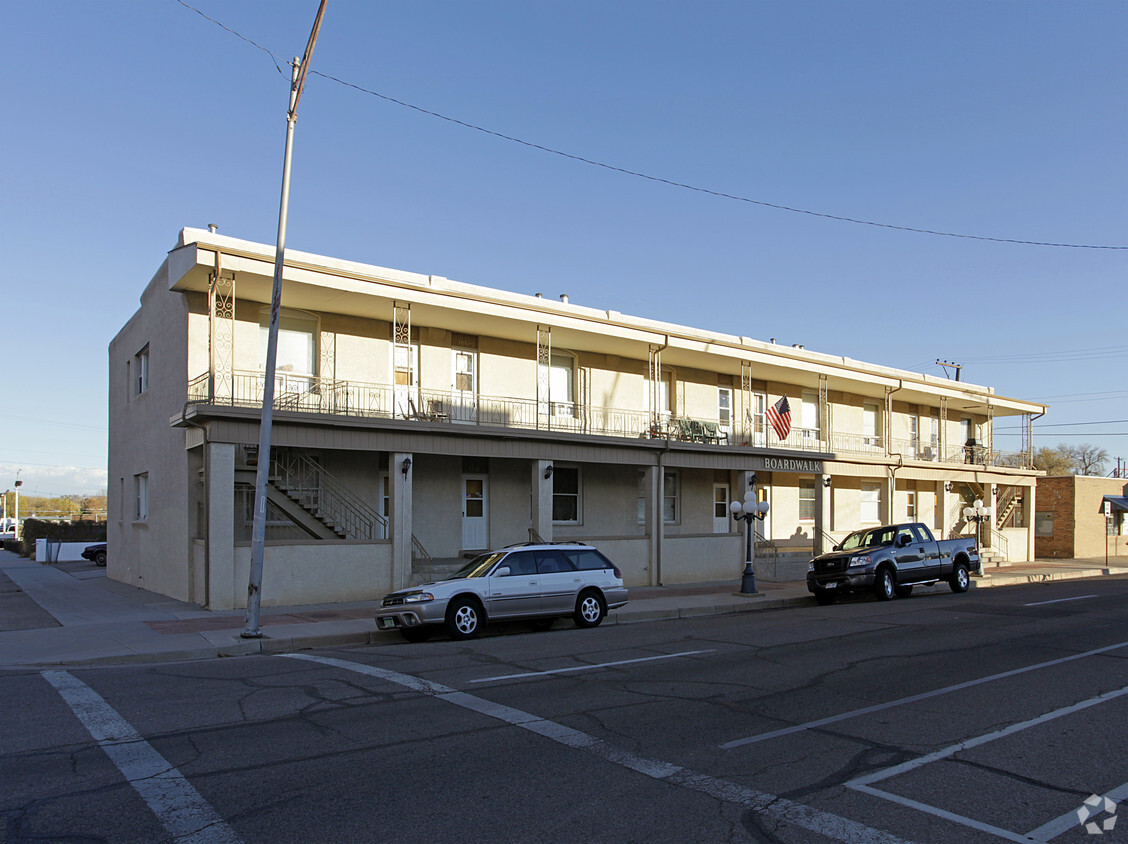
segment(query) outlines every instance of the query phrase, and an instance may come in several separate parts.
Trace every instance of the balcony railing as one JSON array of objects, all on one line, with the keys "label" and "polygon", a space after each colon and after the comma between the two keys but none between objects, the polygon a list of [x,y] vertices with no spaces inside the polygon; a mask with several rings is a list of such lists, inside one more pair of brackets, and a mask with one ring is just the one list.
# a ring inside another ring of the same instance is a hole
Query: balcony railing
[{"label": "balcony railing", "polygon": [[[275,409],[279,411],[433,422],[464,426],[486,426],[628,438],[657,438],[734,447],[756,447],[881,457],[887,454],[882,437],[793,427],[783,441],[761,422],[723,424],[715,420],[567,402],[551,402],[520,398],[477,395],[456,391],[421,390],[377,384],[277,373],[275,385]],[[188,404],[261,408],[264,373],[237,371],[221,380],[205,373],[188,382]],[[1025,454],[949,447],[943,456],[936,447],[922,442],[893,440],[890,451],[907,459],[953,463],[973,462],[990,465],[1030,468]]]}]

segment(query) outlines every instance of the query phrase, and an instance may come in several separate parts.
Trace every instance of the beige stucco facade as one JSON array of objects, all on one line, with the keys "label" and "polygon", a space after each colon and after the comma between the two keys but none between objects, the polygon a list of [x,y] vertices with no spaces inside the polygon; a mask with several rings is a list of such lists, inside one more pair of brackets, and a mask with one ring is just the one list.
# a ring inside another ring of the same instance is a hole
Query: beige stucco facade
[{"label": "beige stucco facade", "polygon": [[[994,419],[1019,415],[1027,426],[1043,405],[997,396],[992,389],[575,304],[318,256],[287,252],[279,345],[263,602],[268,605],[376,598],[470,552],[535,538],[595,541],[621,567],[629,586],[737,578],[745,555],[742,527],[727,515],[727,503],[743,498],[753,472],[759,496],[771,504],[758,545],[761,577],[801,577],[808,558],[859,527],[888,520],[922,520],[940,535],[973,531],[960,515],[968,500],[980,497],[997,508],[981,539],[998,557],[1032,559],[1035,473],[1027,453],[1005,454],[993,447]],[[274,247],[187,228],[141,296],[141,307],[110,344],[110,577],[219,609],[243,605]],[[791,405],[791,432],[782,440],[767,422],[766,410],[784,396]]]}]

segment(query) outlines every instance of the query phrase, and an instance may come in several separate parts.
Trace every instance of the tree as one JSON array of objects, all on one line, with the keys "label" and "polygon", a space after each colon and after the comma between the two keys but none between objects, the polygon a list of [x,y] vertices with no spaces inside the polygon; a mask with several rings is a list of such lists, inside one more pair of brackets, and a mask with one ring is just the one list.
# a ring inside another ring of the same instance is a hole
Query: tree
[{"label": "tree", "polygon": [[1107,450],[1085,443],[1074,447],[1074,456],[1077,469],[1076,473],[1082,475],[1103,475],[1106,461],[1109,460]]},{"label": "tree", "polygon": [[1108,455],[1105,449],[1086,443],[1073,446],[1061,442],[1054,448],[1042,447],[1034,455],[1034,468],[1045,471],[1050,476],[1070,474],[1079,475],[1098,475],[1103,474]]}]

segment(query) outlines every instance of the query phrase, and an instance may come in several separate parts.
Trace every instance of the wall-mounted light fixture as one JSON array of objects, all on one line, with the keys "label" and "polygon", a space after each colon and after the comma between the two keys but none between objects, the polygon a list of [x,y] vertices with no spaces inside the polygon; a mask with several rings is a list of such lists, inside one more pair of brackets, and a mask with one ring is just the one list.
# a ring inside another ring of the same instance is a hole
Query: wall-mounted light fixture
[{"label": "wall-mounted light fixture", "polygon": [[832,484],[832,478],[829,476],[823,480],[823,484],[825,488],[830,488]]},{"label": "wall-mounted light fixture", "polygon": [[953,488],[953,485],[951,481],[944,482],[944,492],[951,492]]},{"label": "wall-mounted light fixture", "polygon": [[750,489],[754,487],[757,481],[757,472],[750,472],[748,476],[748,486]]},{"label": "wall-mounted light fixture", "polygon": [[412,461],[410,457],[406,457],[402,462],[401,467],[402,474],[406,477],[407,476],[412,464]]},{"label": "wall-mounted light fixture", "polygon": [[547,480],[551,478],[553,474],[554,469],[553,464],[548,464],[545,469],[543,479]]}]

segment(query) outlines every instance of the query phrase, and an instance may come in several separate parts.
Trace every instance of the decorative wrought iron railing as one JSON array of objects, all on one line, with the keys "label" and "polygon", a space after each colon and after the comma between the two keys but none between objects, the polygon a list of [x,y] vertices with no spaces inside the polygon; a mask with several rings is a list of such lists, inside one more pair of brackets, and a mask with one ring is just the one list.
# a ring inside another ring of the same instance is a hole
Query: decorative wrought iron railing
[{"label": "decorative wrought iron railing", "polygon": [[[526,429],[625,438],[657,438],[724,446],[770,448],[881,457],[891,453],[913,460],[1031,468],[1025,453],[987,450],[981,447],[949,447],[944,454],[923,440],[893,440],[887,452],[883,437],[794,427],[784,439],[749,420],[724,425],[716,420],[584,404],[539,401],[535,399],[466,394],[455,390],[436,391],[280,373],[276,376],[275,410],[306,413]],[[229,378],[215,379],[206,373],[189,381],[187,403],[237,407],[261,407],[264,373],[236,371]]]}]

